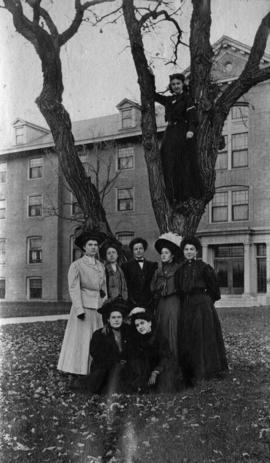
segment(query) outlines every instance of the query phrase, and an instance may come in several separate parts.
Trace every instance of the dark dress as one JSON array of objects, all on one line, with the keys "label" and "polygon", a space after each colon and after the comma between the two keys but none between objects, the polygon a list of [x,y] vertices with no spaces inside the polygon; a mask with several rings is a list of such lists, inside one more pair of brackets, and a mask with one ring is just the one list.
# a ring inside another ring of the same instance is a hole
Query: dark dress
[{"label": "dark dress", "polygon": [[[147,393],[151,392],[162,393],[166,393],[175,392],[177,388],[177,368],[168,344],[167,340],[159,336],[157,332],[142,335],[137,332],[133,334],[132,341],[129,346],[128,362],[126,372],[127,374],[126,385],[128,393]],[[149,385],[148,382],[153,371],[159,371],[155,385]]]},{"label": "dark dress", "polygon": [[128,291],[128,299],[132,307],[143,307],[151,309],[152,295],[150,286],[153,275],[157,267],[157,263],[144,259],[144,263],[142,269],[139,263],[135,259],[131,259],[131,260],[123,264],[122,267],[125,277],[127,285]]},{"label": "dark dress", "polygon": [[222,373],[228,369],[224,344],[220,323],[214,304],[216,300],[220,299],[220,293],[215,273],[211,266],[199,260],[184,261],[176,273],[176,285],[179,289],[181,295],[182,303],[180,326],[180,341],[179,345],[180,357],[180,362],[184,379],[186,385],[194,385],[198,380],[219,377]]},{"label": "dark dress", "polygon": [[168,341],[170,349],[174,356],[176,361],[178,362],[179,340],[180,314],[180,298],[175,285],[175,274],[180,265],[175,262],[167,263],[161,264],[155,272],[151,286],[152,291],[157,304],[156,307],[156,324],[158,333]]},{"label": "dark dress", "polygon": [[87,380],[87,387],[90,392],[99,394],[102,393],[117,393],[124,392],[124,384],[122,380],[126,363],[128,349],[128,345],[130,337],[130,327],[124,323],[119,330],[121,334],[121,347],[117,344],[112,328],[105,327],[94,332],[90,345],[90,353],[93,359],[90,370],[90,374]]},{"label": "dark dress", "polygon": [[[202,192],[202,186],[199,172],[199,168],[197,154],[195,133],[197,121],[196,109],[192,100],[185,90],[180,95],[170,96],[166,96],[155,93],[155,100],[159,103],[165,106],[165,119],[169,122],[162,142],[161,149],[161,158],[167,195],[168,199],[171,203],[178,203],[191,197],[195,198],[199,198]],[[186,132],[191,131],[195,134],[192,139],[186,139]]]}]

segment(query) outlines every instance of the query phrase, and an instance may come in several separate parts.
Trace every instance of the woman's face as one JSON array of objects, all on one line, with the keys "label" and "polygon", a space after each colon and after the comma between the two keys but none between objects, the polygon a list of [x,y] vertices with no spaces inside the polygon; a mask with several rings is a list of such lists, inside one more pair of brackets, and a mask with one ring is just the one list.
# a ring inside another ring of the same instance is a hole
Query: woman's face
[{"label": "woman's face", "polygon": [[116,249],[112,247],[107,248],[106,257],[107,262],[112,263],[116,263],[118,258],[118,254]]},{"label": "woman's face", "polygon": [[187,260],[191,260],[195,258],[196,258],[197,254],[197,250],[195,246],[192,244],[186,244],[183,251],[184,252],[184,256]]},{"label": "woman's face", "polygon": [[161,261],[165,263],[167,262],[171,262],[173,259],[173,255],[171,251],[167,248],[162,248],[161,253]]},{"label": "woman's face", "polygon": [[83,248],[85,250],[85,254],[90,257],[94,257],[98,252],[98,242],[95,240],[88,240]]},{"label": "woman's face", "polygon": [[119,329],[121,326],[123,321],[123,317],[121,313],[122,312],[116,311],[111,312],[110,316],[108,320],[109,324],[112,329]]},{"label": "woman's face", "polygon": [[174,79],[170,81],[170,87],[173,93],[178,94],[180,94],[183,90],[183,84],[182,80],[176,79]]},{"label": "woman's face", "polygon": [[143,335],[151,332],[152,323],[153,322],[142,319],[136,319],[135,322],[135,327],[138,332]]}]

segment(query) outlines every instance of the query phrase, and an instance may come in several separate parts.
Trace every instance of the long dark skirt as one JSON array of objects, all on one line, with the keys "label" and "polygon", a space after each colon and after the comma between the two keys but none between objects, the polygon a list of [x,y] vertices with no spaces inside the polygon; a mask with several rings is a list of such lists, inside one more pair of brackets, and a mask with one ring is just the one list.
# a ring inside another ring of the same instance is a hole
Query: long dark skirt
[{"label": "long dark skirt", "polygon": [[195,138],[186,140],[186,126],[182,124],[178,124],[176,125],[168,126],[163,139],[161,149],[161,157],[167,196],[169,201],[172,203],[183,201],[191,197],[196,198],[200,197],[202,189],[199,171]]},{"label": "long dark skirt", "polygon": [[180,320],[180,299],[178,295],[174,294],[166,297],[161,297],[158,302],[156,311],[157,329],[160,334],[163,338],[167,339],[170,349],[177,363],[178,363],[179,328]]},{"label": "long dark skirt", "polygon": [[182,304],[180,328],[180,361],[184,378],[186,385],[191,385],[202,379],[208,379],[219,376],[228,369],[227,361],[221,327],[216,310],[210,298],[207,294],[198,294],[196,295],[186,296]]}]

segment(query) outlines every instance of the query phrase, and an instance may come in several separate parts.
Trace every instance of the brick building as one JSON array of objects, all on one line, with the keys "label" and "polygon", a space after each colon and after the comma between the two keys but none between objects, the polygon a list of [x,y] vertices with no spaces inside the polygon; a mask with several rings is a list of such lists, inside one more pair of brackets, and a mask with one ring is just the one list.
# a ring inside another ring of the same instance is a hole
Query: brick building
[{"label": "brick building", "polygon": [[[6,301],[68,301],[68,294],[66,274],[71,261],[79,255],[73,244],[74,229],[78,224],[78,207],[62,176],[50,131],[18,118],[14,123],[14,144],[0,153],[0,298]],[[269,121],[270,111],[270,81],[253,87],[231,110],[224,127],[226,146],[218,155],[217,166],[216,196],[208,206],[198,230],[203,246],[203,259],[214,265],[218,273],[223,295],[220,305],[267,305],[270,300],[270,210],[268,206],[270,193]],[[126,244],[136,235],[143,235],[150,243],[149,256],[157,258],[152,244],[158,235],[158,231],[151,205],[146,167],[141,143],[140,106],[136,103],[124,98],[117,106],[118,114],[73,123],[73,132],[85,170],[99,181],[99,190],[104,189],[108,175],[110,182],[105,189],[104,204],[112,228],[121,242]],[[223,37],[214,45],[215,59],[213,78],[219,85],[225,85],[237,76],[246,62],[250,48],[227,37]],[[160,136],[165,129],[163,109],[157,105],[157,123]],[[265,55],[261,65],[269,64],[270,57]]]}]

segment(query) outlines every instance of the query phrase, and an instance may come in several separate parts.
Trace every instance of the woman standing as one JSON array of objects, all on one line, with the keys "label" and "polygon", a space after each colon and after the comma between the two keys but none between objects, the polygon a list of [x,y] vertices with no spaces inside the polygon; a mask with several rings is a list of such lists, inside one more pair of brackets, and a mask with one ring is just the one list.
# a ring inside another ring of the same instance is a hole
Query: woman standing
[{"label": "woman standing", "polygon": [[107,293],[109,299],[114,298],[120,296],[126,301],[128,297],[127,287],[125,277],[123,271],[119,265],[118,266],[119,249],[117,244],[111,241],[105,243],[100,250],[100,257],[105,261],[105,266],[107,286]]},{"label": "woman standing", "polygon": [[168,123],[162,143],[161,150],[161,157],[167,196],[171,204],[176,204],[191,197],[196,198],[200,197],[202,188],[201,183],[197,155],[195,134],[197,122],[196,108],[184,85],[185,78],[183,74],[176,73],[169,76],[170,81],[169,86],[172,96],[165,96],[155,92],[155,100],[159,103],[165,106],[165,118]]},{"label": "woman standing", "polygon": [[77,375],[85,375],[89,374],[90,368],[90,358],[89,347],[91,338],[94,331],[103,326],[102,317],[97,311],[101,306],[107,294],[105,272],[105,267],[97,260],[98,246],[104,238],[104,235],[98,232],[84,232],[75,239],[75,245],[85,252],[84,256],[71,264],[68,274],[68,279],[69,289],[72,305],[69,319],[66,328],[57,368],[64,372]]},{"label": "woman standing", "polygon": [[181,295],[182,303],[180,347],[180,357],[182,370],[185,382],[187,386],[195,385],[197,381],[219,376],[228,369],[221,328],[217,313],[213,303],[220,298],[220,292],[215,273],[212,267],[204,262],[196,259],[200,246],[199,240],[194,237],[186,237],[181,244],[181,249],[183,250],[185,261],[180,267],[176,274],[176,284]]},{"label": "woman standing", "polygon": [[175,274],[179,267],[177,260],[180,254],[180,248],[181,238],[179,235],[169,232],[160,236],[155,243],[156,250],[160,253],[161,259],[161,263],[155,273],[151,284],[151,288],[154,298],[157,301],[156,312],[157,332],[168,341],[170,349],[173,354],[176,361],[178,364],[178,343],[179,333],[180,311],[180,299],[175,284]]}]

